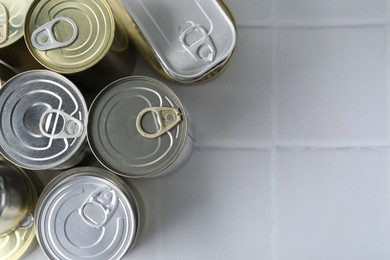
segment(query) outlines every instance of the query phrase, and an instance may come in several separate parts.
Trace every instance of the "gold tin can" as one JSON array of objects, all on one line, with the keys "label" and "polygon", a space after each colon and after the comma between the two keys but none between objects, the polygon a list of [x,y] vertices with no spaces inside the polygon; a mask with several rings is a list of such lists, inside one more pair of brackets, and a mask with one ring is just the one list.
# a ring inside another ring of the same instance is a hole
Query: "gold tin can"
[{"label": "gold tin can", "polygon": [[125,31],[120,24],[116,22],[112,12],[108,4],[105,0],[78,0],[74,1],[66,0],[41,0],[33,3],[27,14],[25,25],[25,39],[27,47],[36,60],[45,67],[56,72],[64,74],[72,74],[87,70],[94,67],[90,75],[107,76],[110,80],[131,74],[133,70],[135,62],[135,54],[129,43],[129,39]]},{"label": "gold tin can", "polygon": [[30,69],[40,68],[41,67],[34,59],[29,52],[23,40],[25,19],[27,12],[33,1],[34,0],[1,0],[0,5],[0,60],[1,60],[11,66],[18,71],[22,71]]},{"label": "gold tin can", "polygon": [[16,42],[23,37],[24,33],[24,23],[27,11],[34,0],[1,0],[0,5],[0,48],[6,47]]},{"label": "gold tin can", "polygon": [[131,39],[152,68],[163,77],[169,80],[181,83],[197,83],[206,81],[221,73],[228,65],[234,52],[236,43],[236,25],[233,15],[222,0],[211,1],[179,0],[167,0],[157,4],[152,0],[107,0],[116,16],[122,24],[126,24],[126,29]]},{"label": "gold tin can", "polygon": [[19,259],[28,253],[33,248],[36,243],[33,222],[34,221],[33,214],[37,200],[37,193],[31,181],[25,172],[2,159],[0,161],[0,190],[2,199],[1,204],[0,217],[1,223],[0,246],[0,260]]}]

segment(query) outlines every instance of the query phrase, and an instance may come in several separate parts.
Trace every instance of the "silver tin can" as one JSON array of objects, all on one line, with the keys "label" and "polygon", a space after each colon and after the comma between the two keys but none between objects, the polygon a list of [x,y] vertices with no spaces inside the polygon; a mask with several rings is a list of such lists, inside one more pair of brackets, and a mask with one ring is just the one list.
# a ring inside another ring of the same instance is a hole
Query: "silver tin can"
[{"label": "silver tin can", "polygon": [[56,73],[44,70],[37,70],[21,73],[7,81],[0,90],[0,151],[4,157],[13,163],[21,167],[33,170],[56,169],[62,169],[71,167],[80,162],[85,152],[86,142],[87,106],[81,93],[74,84],[63,76]]},{"label": "silver tin can", "polygon": [[35,234],[33,224],[33,213],[37,199],[37,194],[31,181],[28,177],[25,172],[2,159],[0,159],[0,243],[0,259],[18,259],[24,255],[31,249],[35,239]]},{"label": "silver tin can", "polygon": [[216,75],[225,68],[233,53],[236,45],[236,31],[232,15],[223,2],[218,0],[165,0],[158,3],[154,0],[108,0],[114,13],[118,16],[122,23],[128,25],[126,29],[140,51],[153,68],[168,79],[183,83],[190,83],[204,81]]},{"label": "silver tin can", "polygon": [[52,180],[43,191],[37,204],[35,224],[38,242],[46,256],[51,259],[120,259],[133,245],[137,235],[139,216],[137,203],[133,194],[127,185],[120,179],[113,174],[105,170],[92,167],[81,167],[72,169]]},{"label": "silver tin can", "polygon": [[188,115],[180,100],[169,87],[159,81],[145,77],[127,77],[114,82],[101,91],[92,104],[89,115],[88,138],[90,148],[102,165],[108,169],[122,176],[136,178],[158,176],[173,171],[183,164],[190,155],[194,142]]}]

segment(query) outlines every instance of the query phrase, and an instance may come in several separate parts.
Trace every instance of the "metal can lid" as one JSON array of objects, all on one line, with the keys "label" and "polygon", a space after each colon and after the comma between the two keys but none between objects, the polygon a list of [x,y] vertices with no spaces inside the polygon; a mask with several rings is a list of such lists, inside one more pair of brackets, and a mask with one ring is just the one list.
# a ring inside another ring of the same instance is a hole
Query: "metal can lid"
[{"label": "metal can lid", "polygon": [[187,137],[188,122],[185,110],[178,97],[165,84],[153,79],[145,77],[127,77],[114,82],[101,91],[92,104],[89,115],[88,134],[88,140],[92,151],[100,162],[111,171],[126,177],[148,177],[159,173],[173,163],[182,151]]},{"label": "metal can lid", "polygon": [[21,73],[7,81],[0,90],[0,151],[8,160],[21,167],[34,170],[57,168],[72,159],[82,148],[86,142],[87,108],[84,98],[75,85],[63,76],[53,72],[42,70],[36,70]]},{"label": "metal can lid", "polygon": [[[153,50],[165,72],[175,80],[186,83],[198,81],[227,62],[233,52],[236,42],[236,35],[235,26],[218,1],[173,0],[165,1],[157,6],[153,0],[122,0],[123,5],[131,17],[140,29],[143,36]],[[170,20],[165,18],[170,16]]]},{"label": "metal can lid", "polygon": [[111,10],[105,0],[79,0],[75,1],[65,0],[43,0],[34,2],[27,15],[25,26],[25,38],[27,46],[34,57],[45,67],[60,73],[74,73],[82,71],[94,65],[104,57],[111,47],[114,38],[115,26],[115,22]]},{"label": "metal can lid", "polygon": [[24,33],[24,25],[26,14],[33,1],[34,0],[2,0],[0,4],[0,48],[6,47],[10,45],[23,37]]},{"label": "metal can lid", "polygon": [[[35,209],[36,203],[38,199],[37,193],[31,181],[28,177],[27,174],[20,169],[11,165],[7,164],[8,166],[16,169],[19,173],[23,175],[26,180],[28,187],[28,193],[26,194],[28,199],[28,212],[25,218],[18,228],[7,234],[3,236],[0,236],[0,260],[19,259],[32,249],[32,247],[36,241],[35,238],[35,231],[33,223],[34,221],[33,213]],[[5,163],[0,160],[0,163]]]},{"label": "metal can lid", "polygon": [[138,220],[139,216],[136,200],[126,184],[116,176],[103,169],[91,167],[83,167],[69,170],[52,181],[44,190],[38,202],[35,223],[38,241],[44,253],[51,259],[120,259],[134,243],[138,229]]}]

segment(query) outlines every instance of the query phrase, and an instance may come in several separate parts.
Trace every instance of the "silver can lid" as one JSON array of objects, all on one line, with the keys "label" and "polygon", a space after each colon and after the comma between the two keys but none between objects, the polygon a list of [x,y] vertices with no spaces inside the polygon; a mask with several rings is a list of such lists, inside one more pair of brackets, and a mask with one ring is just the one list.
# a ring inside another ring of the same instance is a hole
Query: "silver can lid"
[{"label": "silver can lid", "polygon": [[185,83],[198,81],[212,71],[221,66],[227,61],[232,54],[236,44],[236,33],[234,25],[218,1],[200,0],[174,0],[164,1],[157,5],[154,0],[122,0],[123,5],[131,17],[140,29],[144,38],[153,50],[164,70],[174,79]]},{"label": "silver can lid", "polygon": [[92,104],[89,115],[88,134],[88,140],[92,151],[100,162],[111,171],[126,177],[147,177],[155,175],[164,170],[176,160],[183,148],[187,137],[188,121],[186,112],[181,102],[171,89],[159,81],[145,77],[127,77],[114,82],[101,91]]},{"label": "silver can lid", "polygon": [[138,208],[134,197],[126,184],[116,176],[103,169],[91,167],[83,167],[70,170],[53,180],[44,190],[38,202],[35,223],[38,241],[44,253],[51,259],[120,259],[134,243],[138,228]]},{"label": "silver can lid", "polygon": [[86,139],[87,107],[84,99],[81,93],[74,84],[60,74],[44,70],[35,70],[19,74],[6,82],[0,90],[0,151],[8,160],[21,167],[34,170],[54,168],[59,168],[78,154]]}]

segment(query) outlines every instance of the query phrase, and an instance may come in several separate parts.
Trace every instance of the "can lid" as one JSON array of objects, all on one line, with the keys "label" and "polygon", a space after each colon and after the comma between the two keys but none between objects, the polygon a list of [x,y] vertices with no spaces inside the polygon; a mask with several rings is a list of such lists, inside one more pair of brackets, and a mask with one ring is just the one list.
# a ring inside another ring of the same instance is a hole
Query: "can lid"
[{"label": "can lid", "polygon": [[234,25],[219,3],[214,1],[174,0],[164,1],[164,3],[157,6],[153,0],[121,0],[128,13],[137,25],[147,42],[153,50],[165,72],[173,78],[178,81],[187,83],[197,81],[203,78],[226,62],[232,54],[236,43],[236,34]]},{"label": "can lid", "polygon": [[138,229],[138,208],[134,197],[126,184],[114,175],[105,170],[91,167],[84,167],[71,169],[52,181],[44,190],[37,206],[35,223],[38,240],[44,253],[51,259],[120,259],[134,243]]},{"label": "can lid", "polygon": [[36,241],[35,238],[35,231],[33,223],[34,221],[33,213],[35,209],[36,203],[38,199],[37,193],[31,181],[28,177],[21,169],[11,166],[13,167],[24,176],[28,185],[28,193],[27,195],[29,207],[28,211],[29,211],[24,220],[18,228],[4,236],[0,236],[0,260],[19,259],[27,253],[32,247]]},{"label": "can lid", "polygon": [[92,66],[102,59],[110,49],[114,38],[115,24],[112,12],[105,0],[80,0],[74,1],[66,0],[62,1],[54,0],[44,0],[35,2],[27,14],[25,26],[25,38],[27,46],[32,54],[43,66],[60,73],[73,73],[82,71]]},{"label": "can lid", "polygon": [[0,48],[6,47],[10,45],[23,37],[24,33],[24,23],[27,12],[29,8],[33,1],[34,0],[2,0],[0,4]]},{"label": "can lid", "polygon": [[88,129],[88,139],[92,151],[100,162],[111,171],[126,177],[147,177],[157,174],[174,162],[183,149],[187,136],[188,125],[186,112],[178,97],[164,84],[156,80],[145,77],[127,77],[114,82],[101,91],[94,101],[90,109]]},{"label": "can lid", "polygon": [[75,85],[63,76],[53,72],[42,70],[36,70],[21,73],[7,81],[0,90],[0,151],[8,160],[21,167],[36,170],[55,168],[65,163],[80,151],[86,140],[87,107],[82,95]]}]

